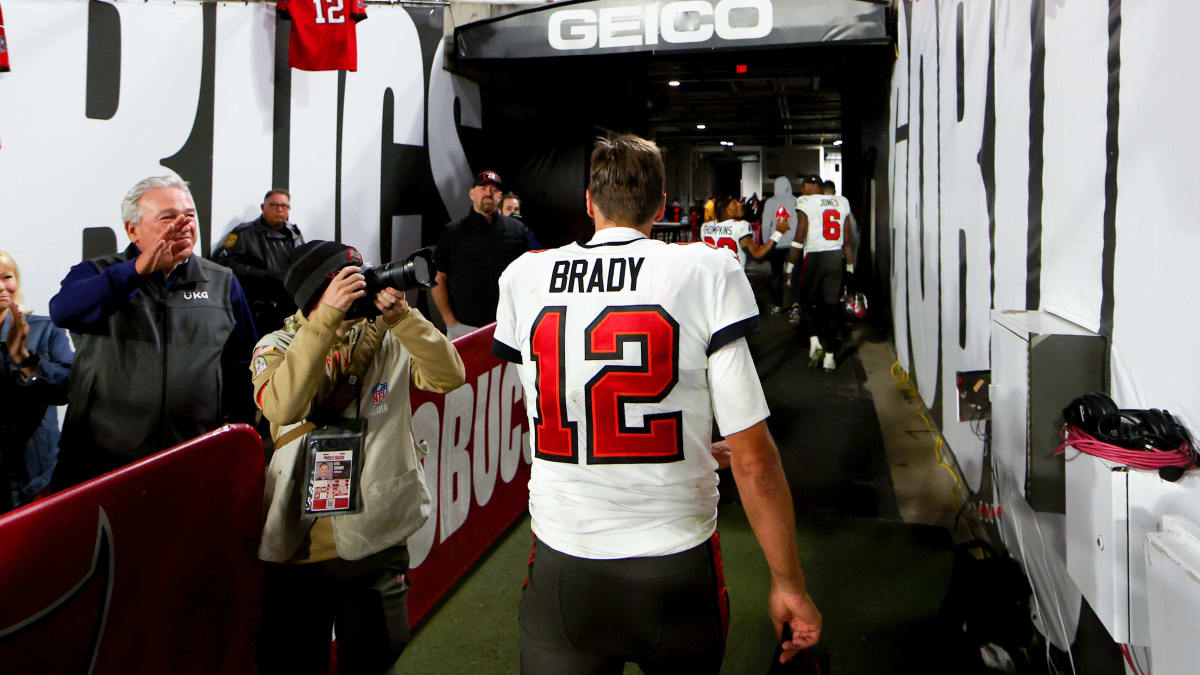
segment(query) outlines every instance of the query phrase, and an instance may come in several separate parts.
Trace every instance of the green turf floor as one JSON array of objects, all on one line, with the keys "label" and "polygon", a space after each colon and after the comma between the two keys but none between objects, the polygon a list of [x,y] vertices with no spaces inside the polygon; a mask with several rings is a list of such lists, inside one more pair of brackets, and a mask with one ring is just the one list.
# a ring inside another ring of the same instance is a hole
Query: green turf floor
[{"label": "green turf floor", "polygon": [[[935,616],[948,579],[951,560],[949,533],[945,529],[910,525],[882,520],[808,514],[798,522],[799,547],[812,594],[824,617],[824,636],[834,673],[903,673],[946,672],[935,667],[938,643]],[[416,629],[412,643],[394,667],[393,673],[519,673],[517,610],[528,557],[530,538],[528,518],[519,522]],[[731,626],[722,673],[766,673],[774,647],[774,633],[764,611],[769,574],[740,505],[722,505],[719,528],[730,596]],[[629,664],[626,673],[639,673],[641,669]]]}]

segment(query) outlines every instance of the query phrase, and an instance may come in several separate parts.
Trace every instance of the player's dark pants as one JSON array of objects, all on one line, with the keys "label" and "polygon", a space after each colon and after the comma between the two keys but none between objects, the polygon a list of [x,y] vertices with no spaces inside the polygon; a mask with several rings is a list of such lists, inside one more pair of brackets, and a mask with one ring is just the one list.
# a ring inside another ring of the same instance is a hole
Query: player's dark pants
[{"label": "player's dark pants", "polygon": [[775,306],[782,307],[783,303],[784,288],[788,280],[783,270],[791,247],[780,248],[776,246],[766,254],[771,267],[770,286],[771,299]]},{"label": "player's dark pants", "polygon": [[399,545],[356,561],[338,559],[306,564],[264,564],[263,610],[259,635],[257,660],[260,674],[284,673],[291,675],[310,673],[325,675],[329,672],[331,630],[336,622],[338,649],[338,671],[341,675],[382,673],[390,669],[409,641],[406,599],[409,587],[402,579],[407,572],[409,560],[407,548]]},{"label": "player's dark pants", "polygon": [[807,334],[818,336],[826,353],[835,353],[837,348],[838,306],[844,267],[844,257],[841,250],[810,253],[805,256],[800,277],[800,289],[799,296],[808,310]]},{"label": "player's dark pants", "polygon": [[536,540],[520,608],[520,644],[522,673],[529,675],[560,673],[575,675],[621,674],[624,662],[636,662],[647,675],[659,673],[719,673],[728,629],[728,603],[720,557],[719,539],[715,536],[693,549],[667,556],[610,560],[592,560],[565,555]]}]

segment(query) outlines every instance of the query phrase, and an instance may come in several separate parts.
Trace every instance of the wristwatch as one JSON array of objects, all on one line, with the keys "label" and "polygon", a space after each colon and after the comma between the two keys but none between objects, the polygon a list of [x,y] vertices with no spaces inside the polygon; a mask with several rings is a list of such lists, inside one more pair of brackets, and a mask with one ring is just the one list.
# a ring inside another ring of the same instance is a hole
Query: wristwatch
[{"label": "wristwatch", "polygon": [[35,352],[30,354],[28,357],[17,366],[22,369],[36,369],[40,362],[40,355]]}]

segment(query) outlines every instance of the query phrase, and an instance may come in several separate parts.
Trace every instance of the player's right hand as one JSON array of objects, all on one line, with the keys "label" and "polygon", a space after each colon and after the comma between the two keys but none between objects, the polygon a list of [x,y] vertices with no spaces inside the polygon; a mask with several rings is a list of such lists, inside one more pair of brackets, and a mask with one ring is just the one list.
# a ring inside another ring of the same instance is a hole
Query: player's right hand
[{"label": "player's right hand", "polygon": [[357,299],[365,296],[366,292],[365,276],[361,273],[361,268],[356,266],[348,266],[341,269],[331,281],[321,297],[320,303],[329,305],[345,313]]},{"label": "player's right hand", "polygon": [[782,640],[784,623],[788,625],[791,631],[790,639],[783,641],[780,662],[785,664],[799,651],[815,645],[819,640],[821,631],[822,617],[812,600],[806,592],[795,593],[784,590],[773,582],[768,601],[768,610],[778,638]]},{"label": "player's right hand", "polygon": [[789,222],[790,220],[790,216],[785,214],[777,218],[777,222],[775,230],[781,233],[786,233],[790,228]]}]

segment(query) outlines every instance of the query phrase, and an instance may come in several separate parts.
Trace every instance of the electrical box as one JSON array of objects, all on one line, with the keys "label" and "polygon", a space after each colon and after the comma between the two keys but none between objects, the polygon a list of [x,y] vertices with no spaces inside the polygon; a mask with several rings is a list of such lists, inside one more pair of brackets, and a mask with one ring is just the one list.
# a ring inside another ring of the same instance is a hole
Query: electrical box
[{"label": "electrical box", "polygon": [[1080,394],[1106,390],[1106,339],[1064,319],[1044,311],[993,311],[991,379],[995,396],[991,402],[992,426],[992,450],[997,468],[1020,489],[1023,497],[1035,512],[1065,514],[1065,473],[1062,459],[1051,454],[1059,443],[1063,408]]},{"label": "electrical box", "polygon": [[1151,625],[1145,544],[1147,536],[1156,533],[1158,513],[1177,514],[1200,523],[1200,503],[1194,497],[1200,493],[1200,471],[1190,471],[1178,482],[1163,481],[1155,471],[1131,469],[1068,448],[1066,459],[1066,505],[1067,571],[1115,642],[1150,647]]},{"label": "electrical box", "polygon": [[990,419],[991,413],[990,393],[991,373],[987,370],[959,371],[956,375],[957,403],[957,419],[960,422],[981,421]]},{"label": "electrical box", "polygon": [[1161,531],[1148,535],[1146,543],[1146,562],[1148,573],[1151,643],[1154,672],[1159,673],[1183,673],[1194,672],[1200,660],[1200,642],[1195,639],[1194,621],[1200,614],[1200,528],[1192,521],[1175,515],[1163,515]]}]

